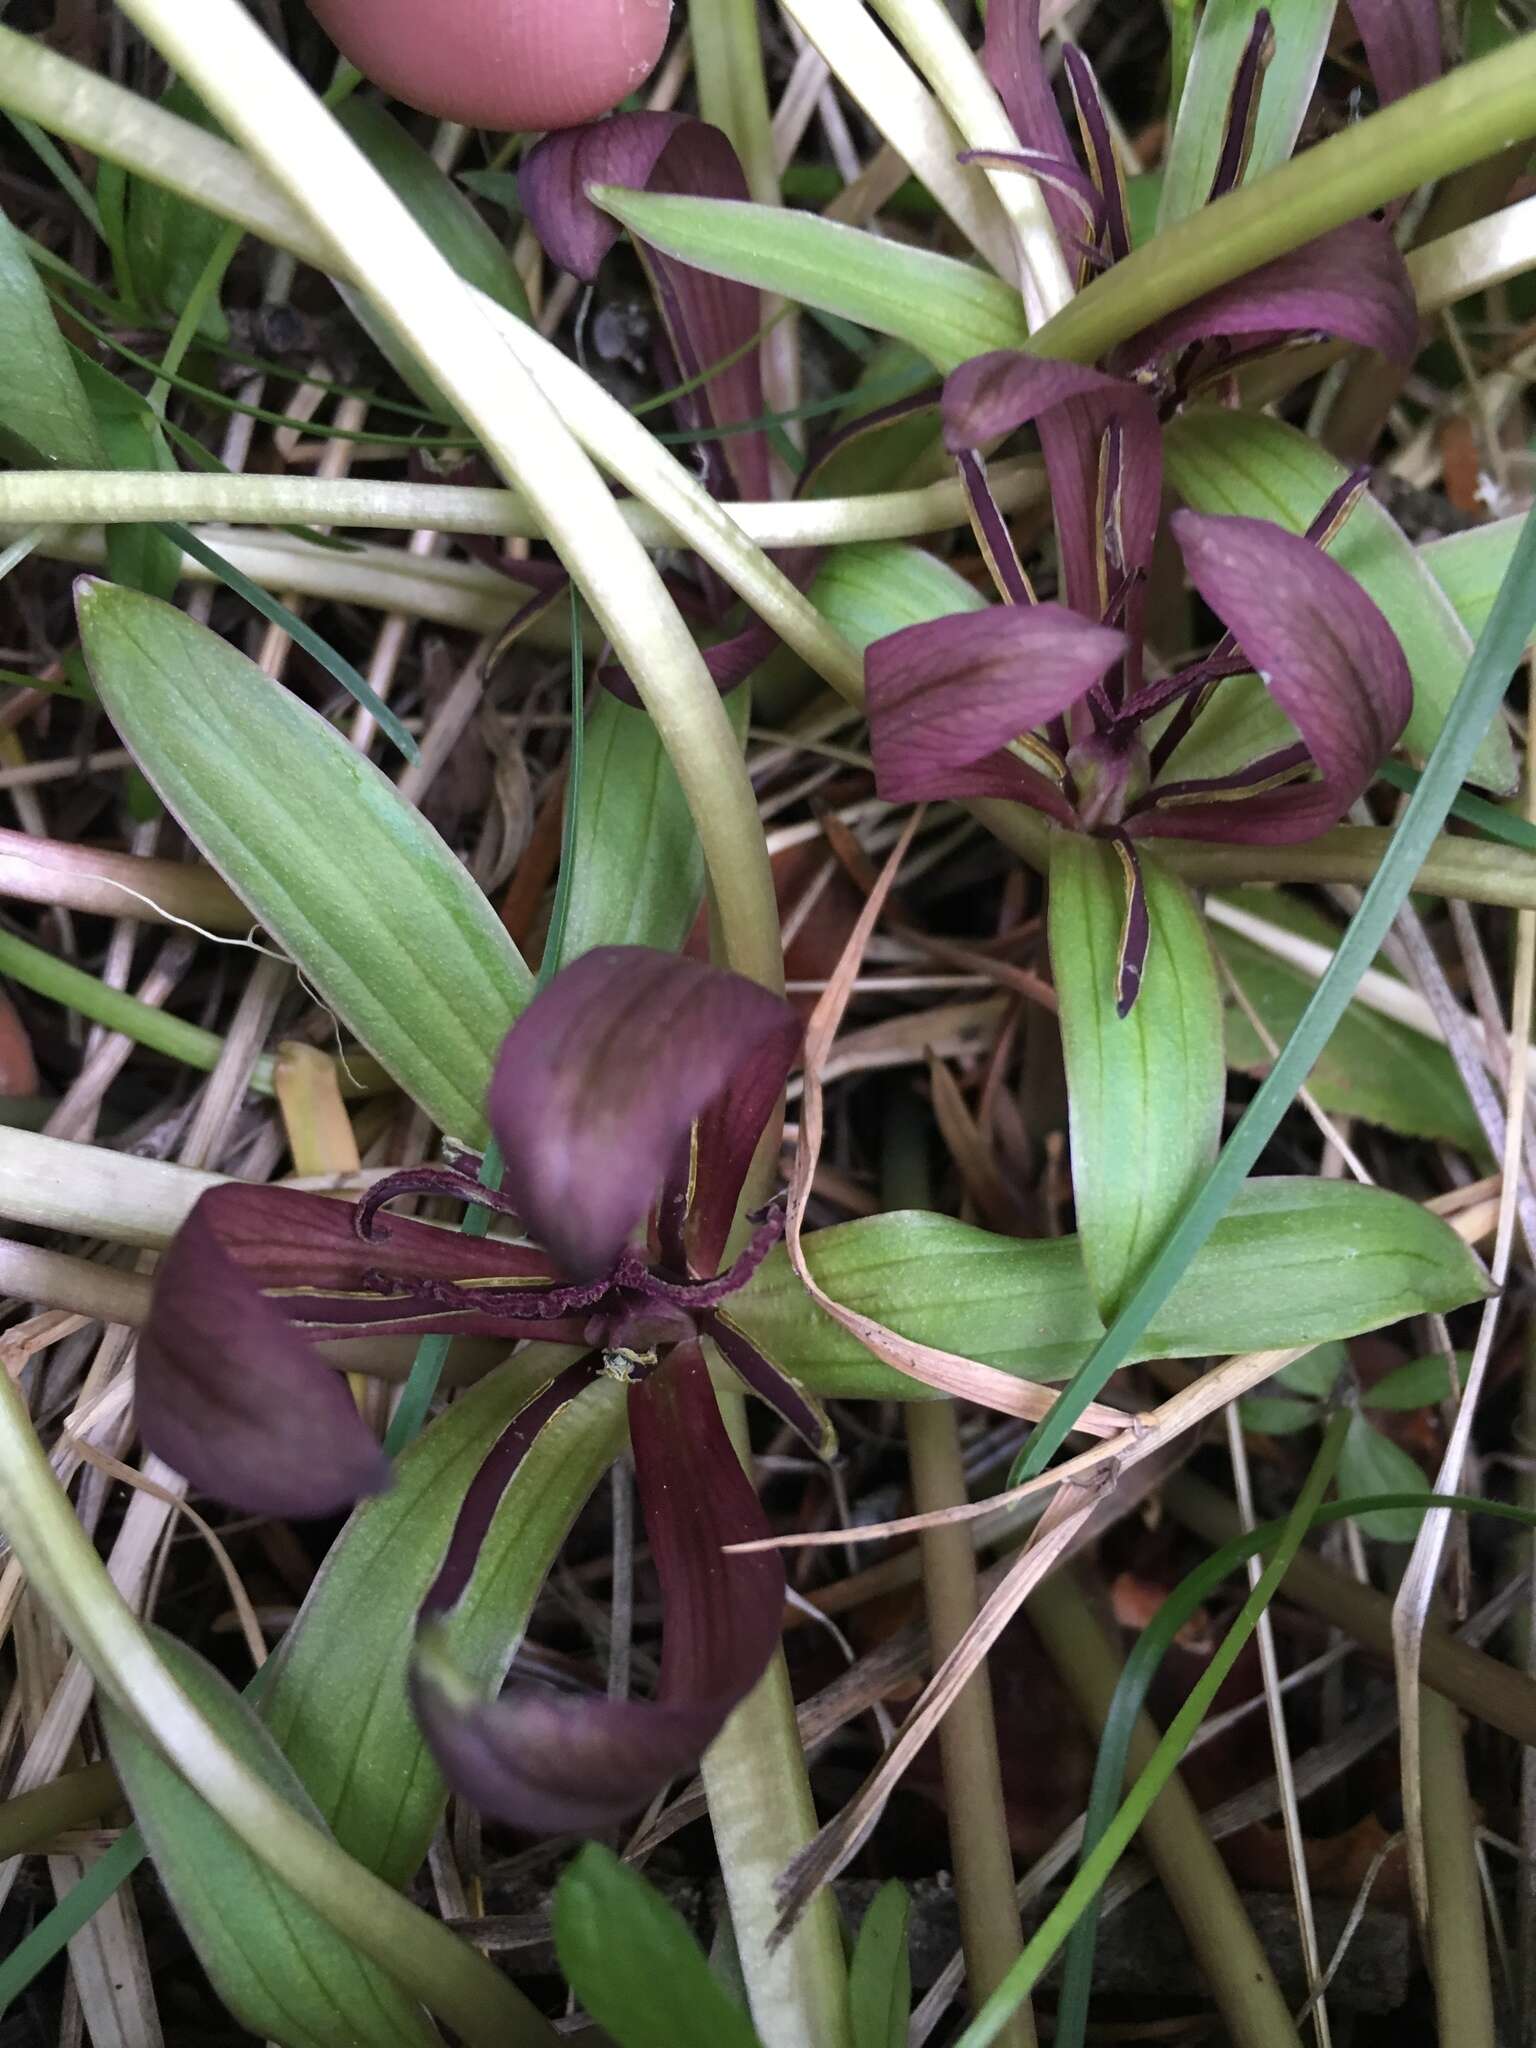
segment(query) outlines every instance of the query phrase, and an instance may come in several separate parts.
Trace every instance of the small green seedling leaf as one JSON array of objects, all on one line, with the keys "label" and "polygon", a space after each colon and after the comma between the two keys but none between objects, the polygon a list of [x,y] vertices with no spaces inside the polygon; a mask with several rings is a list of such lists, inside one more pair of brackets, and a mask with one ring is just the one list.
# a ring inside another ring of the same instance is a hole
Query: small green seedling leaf
[{"label": "small green seedling leaf", "polygon": [[644,1879],[601,1844],[588,1844],[566,1871],[557,1889],[553,1917],[557,1953],[563,1973],[579,2001],[619,2048],[761,2048],[750,2021],[714,1977],[701,1947],[682,1917]]},{"label": "small green seedling leaf", "polygon": [[905,2048],[912,1991],[908,1947],[909,1899],[904,1886],[892,1879],[875,1895],[860,1927],[849,1970],[849,2005],[854,2048]]},{"label": "small green seedling leaf", "polygon": [[[1407,1362],[1384,1375],[1375,1385],[1361,1394],[1361,1405],[1366,1408],[1394,1412],[1408,1412],[1439,1404],[1451,1398],[1453,1392],[1450,1368],[1446,1359],[1438,1354],[1429,1354]],[[1465,1384],[1471,1361],[1470,1352],[1459,1351],[1454,1354],[1461,1385]]]},{"label": "small green seedling leaf", "polygon": [[[1395,1493],[1430,1493],[1430,1484],[1415,1460],[1357,1413],[1351,1416],[1335,1480],[1340,1498]],[[1412,1508],[1392,1508],[1363,1513],[1354,1519],[1364,1534],[1386,1542],[1410,1544],[1416,1541],[1424,1511]]]},{"label": "small green seedling leaf", "polygon": [[1255,1434],[1277,1436],[1299,1433],[1313,1426],[1321,1420],[1321,1411],[1317,1403],[1310,1400],[1280,1396],[1260,1396],[1240,1400],[1238,1404],[1239,1419],[1245,1431]]},{"label": "small green seedling leaf", "polygon": [[1116,1014],[1117,961],[1126,914],[1126,872],[1113,845],[1064,830],[1051,839],[1049,939],[1066,1062],[1074,1198],[1084,1257],[1101,1315],[1111,1317],[1216,1154],[1225,1090],[1221,997],[1205,926],[1187,891],[1144,851],[1140,857],[1152,933],[1140,992],[1128,1016]]},{"label": "small green seedling leaf", "polygon": [[[275,1878],[105,1694],[102,1707],[112,1759],[182,1926],[216,1990],[237,2020],[254,2035],[287,2048],[428,2048],[440,2039],[418,2007],[380,1968],[358,1955],[313,1909]],[[230,1748],[307,1820],[322,1825],[321,1817],[265,1729],[225,1680],[185,1645],[155,1630],[156,1645],[178,1681]]]},{"label": "small green seedling leaf", "polygon": [[82,577],[76,598],[82,643],[98,695],[142,771],[189,836],[299,967],[320,997],[444,1131],[473,1143],[484,1136],[484,1099],[499,1043],[532,992],[529,972],[484,896],[433,828],[330,725],[215,634],[166,604],[117,586]]},{"label": "small green seedling leaf", "polygon": [[1319,1346],[1284,1368],[1276,1375],[1274,1384],[1285,1386],[1289,1391],[1321,1400],[1330,1393],[1349,1362],[1347,1347],[1338,1341]]}]

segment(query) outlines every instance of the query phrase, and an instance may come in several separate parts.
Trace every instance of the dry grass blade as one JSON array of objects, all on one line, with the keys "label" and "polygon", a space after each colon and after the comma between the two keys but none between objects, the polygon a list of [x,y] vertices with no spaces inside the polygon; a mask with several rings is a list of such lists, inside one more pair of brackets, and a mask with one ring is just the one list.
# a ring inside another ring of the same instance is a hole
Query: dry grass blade
[{"label": "dry grass blade", "polygon": [[1107,1473],[1085,1488],[1066,1486],[1046,1511],[1037,1533],[943,1663],[904,1722],[899,1737],[857,1793],[785,1872],[780,1885],[781,1916],[776,1933],[781,1940],[790,1930],[814,1894],[843,1870],[870,1836],[895,1785],[1033,1589],[1071,1552],[1084,1525],[1091,1519],[1111,1481]]}]

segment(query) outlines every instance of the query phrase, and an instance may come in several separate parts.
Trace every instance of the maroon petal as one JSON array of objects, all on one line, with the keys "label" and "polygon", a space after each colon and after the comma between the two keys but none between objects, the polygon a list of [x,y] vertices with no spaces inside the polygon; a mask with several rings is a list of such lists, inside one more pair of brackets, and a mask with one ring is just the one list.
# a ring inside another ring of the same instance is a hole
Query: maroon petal
[{"label": "maroon petal", "polygon": [[748,1388],[786,1422],[817,1456],[828,1460],[837,1454],[837,1437],[826,1411],[799,1381],[771,1361],[725,1313],[715,1310],[698,1318],[700,1328],[709,1336]]},{"label": "maroon petal", "polygon": [[[1026,148],[1065,166],[1077,162],[1045,66],[1041,40],[1040,0],[994,0],[987,13],[984,64],[1020,141]],[[1072,199],[1049,184],[1042,185],[1043,195],[1059,236],[1072,238],[1080,232],[1081,222]]]},{"label": "maroon petal", "polygon": [[1351,12],[1365,48],[1380,105],[1385,105],[1438,78],[1444,70],[1438,0],[1351,0]]},{"label": "maroon petal", "polygon": [[[776,1074],[773,1097],[783,1085],[802,1035],[799,1020],[787,1002],[740,976],[643,947],[597,948],[560,972],[517,1021],[504,1042],[490,1090],[489,1115],[505,1158],[504,1186],[534,1235],[566,1273],[579,1280],[607,1272],[649,1209],[693,1122],[724,1093],[739,1071],[755,1074],[755,1059]],[[761,1086],[752,1085],[747,1095],[760,1102]]]},{"label": "maroon petal", "polygon": [[[1161,506],[1161,441],[1155,408],[1147,394],[1135,385],[1089,367],[1037,357],[1021,351],[994,351],[963,364],[945,382],[944,409],[946,441],[952,450],[980,447],[1024,426],[1036,422],[1049,477],[1067,600],[1087,617],[1102,618],[1107,588],[1129,575],[1137,585],[1127,616],[1131,644],[1139,642],[1140,584],[1151,560]],[[1113,469],[1113,490],[1102,493],[1100,480]],[[1105,453],[1112,439],[1119,450],[1112,462]]]},{"label": "maroon petal", "polygon": [[1221,339],[1246,347],[1260,337],[1319,332],[1378,351],[1396,362],[1411,363],[1418,346],[1418,317],[1411,281],[1392,235],[1379,221],[1361,219],[1344,225],[1194,301],[1141,333],[1129,346],[1127,360],[1141,365],[1177,353],[1193,343]]},{"label": "maroon petal", "polygon": [[280,1516],[315,1516],[337,1511],[386,1484],[389,1464],[358,1412],[345,1378],[328,1368],[226,1246],[224,1225],[254,1190],[229,1186],[203,1194],[160,1264],[149,1320],[138,1343],[136,1395],[140,1431],[146,1446],[200,1489],[243,1511]]},{"label": "maroon petal", "polygon": [[[529,221],[552,260],[589,283],[621,229],[586,196],[590,187],[608,185],[665,193],[735,199],[750,197],[744,171],[725,133],[691,115],[641,111],[549,135],[530,152],[519,173],[519,195]],[[715,430],[761,418],[766,410],[759,350],[751,345],[763,322],[760,296],[755,289],[695,268],[641,242],[640,246],[671,344],[679,381],[691,381],[730,361],[676,406],[686,424]],[[735,433],[709,447],[718,474],[711,482],[717,496],[736,494],[755,500],[770,495],[771,473],[766,435],[760,432]]]},{"label": "maroon petal", "polygon": [[1320,778],[1238,798],[1153,809],[1135,819],[1137,834],[1232,838],[1281,843],[1310,837],[1337,822],[1366,787],[1402,733],[1411,710],[1412,684],[1401,646],[1378,607],[1347,572],[1309,541],[1262,519],[1203,516],[1181,509],[1172,525],[1193,585],[1229,629],[1307,746]]},{"label": "maroon petal", "polygon": [[1091,690],[1125,651],[1125,636],[1116,629],[1097,626],[1054,603],[1030,607],[1002,606],[918,623],[873,643],[866,652],[866,693],[877,788],[892,803],[972,794],[1002,794],[1026,801],[1067,825],[1073,821],[1069,803],[1047,777],[1001,749],[1067,712]]},{"label": "maroon petal", "polygon": [[630,1392],[629,1411],[639,1497],[666,1613],[660,1678],[654,1702],[564,1698],[517,1682],[496,1701],[470,1700],[430,1653],[418,1661],[411,1688],[424,1733],[447,1779],[482,1810],[530,1833],[592,1832],[611,1826],[642,1806],[678,1774],[691,1768],[766,1666],[779,1640],[784,1594],[783,1570],[775,1552],[725,1556],[724,1546],[770,1534],[757,1498],[726,1434],[698,1346],[688,1344]]}]

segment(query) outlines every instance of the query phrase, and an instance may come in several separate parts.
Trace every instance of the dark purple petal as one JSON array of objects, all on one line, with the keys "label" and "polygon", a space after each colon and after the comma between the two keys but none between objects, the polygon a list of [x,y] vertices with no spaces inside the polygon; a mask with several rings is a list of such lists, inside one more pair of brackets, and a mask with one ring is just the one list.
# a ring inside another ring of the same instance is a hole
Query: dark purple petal
[{"label": "dark purple petal", "polygon": [[[325,1365],[226,1247],[223,1220],[252,1190],[229,1186],[203,1194],[160,1263],[149,1320],[138,1343],[135,1399],[144,1444],[202,1491],[247,1512],[284,1516],[317,1516],[337,1511],[387,1484],[388,1462],[361,1417],[345,1379]],[[348,1210],[319,1201],[317,1207],[334,1206],[350,1230]]]},{"label": "dark purple petal", "polygon": [[1213,201],[1235,188],[1245,173],[1251,152],[1264,73],[1275,52],[1274,29],[1267,9],[1259,9],[1236,72],[1229,97],[1223,145],[1208,196]]},{"label": "dark purple petal", "polygon": [[567,1367],[531,1398],[512,1419],[484,1459],[466,1493],[441,1567],[422,1605],[421,1618],[425,1621],[452,1608],[466,1590],[483,1546],[509,1484],[540,1431],[592,1382],[602,1369],[600,1355],[594,1354]]},{"label": "dark purple petal", "polygon": [[[983,64],[1001,99],[1018,138],[1025,147],[1066,166],[1076,161],[1045,65],[1041,42],[1040,0],[994,0],[988,10]],[[1080,225],[1073,200],[1047,183],[1041,189],[1059,236],[1076,235]]]},{"label": "dark purple petal", "polygon": [[639,1498],[665,1608],[660,1680],[654,1702],[562,1697],[517,1681],[496,1701],[475,1701],[441,1676],[429,1657],[418,1661],[411,1688],[426,1737],[447,1779],[482,1810],[530,1833],[592,1832],[609,1827],[635,1811],[696,1760],[764,1670],[779,1640],[784,1594],[783,1569],[775,1552],[725,1556],[724,1546],[769,1535],[767,1521],[724,1429],[700,1351],[688,1344],[630,1392],[629,1413]]},{"label": "dark purple petal", "polygon": [[401,1279],[429,1278],[444,1281],[481,1281],[491,1278],[532,1285],[551,1277],[550,1261],[542,1251],[497,1239],[473,1240],[455,1231],[390,1215],[373,1217],[370,1236],[359,1236],[356,1207],[348,1202],[288,1188],[231,1184],[211,1191],[200,1203],[223,1251],[260,1288],[274,1293],[352,1293],[363,1287],[366,1273]]},{"label": "dark purple petal", "polygon": [[740,976],[642,947],[597,948],[560,972],[514,1025],[503,1044],[490,1090],[489,1115],[505,1158],[504,1187],[535,1236],[565,1273],[580,1280],[607,1272],[655,1199],[691,1125],[745,1070],[753,1103],[763,1100],[754,1078],[757,1063],[776,1075],[775,1100],[799,1046],[801,1024],[789,1004]]},{"label": "dark purple petal", "polygon": [[1243,839],[1275,843],[1304,839],[1336,823],[1370,782],[1404,729],[1411,709],[1412,684],[1400,644],[1376,605],[1348,573],[1306,539],[1261,519],[1205,516],[1181,509],[1172,525],[1193,585],[1231,631],[1270,693],[1302,737],[1320,778],[1261,793],[1145,812],[1135,819],[1136,834]]},{"label": "dark purple petal", "polygon": [[[745,200],[750,196],[744,171],[725,133],[691,115],[641,111],[548,135],[528,154],[519,173],[519,196],[533,229],[554,261],[590,283],[621,229],[586,196],[590,187],[605,185],[683,195]],[[758,291],[688,265],[639,242],[669,336],[679,381],[690,381],[727,362],[676,407],[685,424],[712,430],[761,418],[765,411],[760,351],[750,345],[763,323]],[[771,474],[767,436],[756,430],[706,444],[715,494],[757,499],[770,495]]]},{"label": "dark purple petal", "polygon": [[[1036,357],[1022,351],[994,351],[963,364],[946,381],[944,404],[946,442],[953,451],[981,447],[1027,424],[1036,423],[1049,476],[1067,600],[1088,618],[1102,618],[1109,580],[1105,548],[1106,524],[1112,524],[1121,558],[1116,567],[1137,579],[1126,621],[1132,646],[1139,645],[1140,582],[1151,561],[1161,504],[1161,440],[1155,408],[1145,390],[1090,367]],[[1101,492],[1107,442],[1118,440],[1117,485],[1110,504]]]},{"label": "dark purple petal", "polygon": [[968,450],[959,452],[956,459],[966,494],[972,529],[999,595],[1009,604],[1032,606],[1037,599],[1016,550],[1007,522],[990,489],[982,456]]},{"label": "dark purple petal", "polygon": [[836,1455],[838,1438],[826,1413],[817,1400],[798,1381],[774,1363],[724,1313],[712,1310],[699,1318],[700,1328],[715,1344],[748,1388],[786,1422],[817,1456],[827,1460]]},{"label": "dark purple petal", "polygon": [[1119,261],[1131,252],[1126,193],[1118,154],[1114,147],[1107,114],[1094,70],[1075,44],[1068,42],[1064,51],[1064,63],[1094,184],[1103,206],[1110,261]]},{"label": "dark purple petal", "polygon": [[1088,694],[1125,651],[1125,636],[1116,629],[1097,626],[1056,604],[995,608],[918,623],[873,643],[866,653],[866,694],[877,789],[893,803],[956,795],[1003,794],[1030,803],[1063,823],[1072,823],[1071,806],[1045,776],[1001,749],[1064,714]]},{"label": "dark purple petal", "polygon": [[1385,105],[1438,78],[1444,70],[1438,0],[1351,0],[1351,12],[1365,48],[1380,105]]},{"label": "dark purple petal", "polygon": [[1317,332],[1379,351],[1396,362],[1410,363],[1417,351],[1419,323],[1411,281],[1392,234],[1378,221],[1362,219],[1344,225],[1194,301],[1136,336],[1127,347],[1125,361],[1146,365],[1198,342],[1223,339],[1244,347],[1261,338]]}]

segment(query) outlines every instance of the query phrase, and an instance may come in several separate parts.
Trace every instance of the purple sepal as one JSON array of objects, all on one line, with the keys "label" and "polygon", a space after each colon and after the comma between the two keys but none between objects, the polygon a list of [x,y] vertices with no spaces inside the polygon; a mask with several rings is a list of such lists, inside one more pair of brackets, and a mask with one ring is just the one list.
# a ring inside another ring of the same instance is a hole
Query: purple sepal
[{"label": "purple sepal", "polygon": [[780,1639],[785,1577],[775,1552],[725,1556],[724,1546],[770,1534],[760,1505],[724,1428],[699,1347],[686,1344],[629,1392],[629,1413],[638,1492],[665,1611],[661,1671],[654,1702],[564,1697],[516,1680],[496,1701],[469,1700],[419,1658],[411,1680],[412,1696],[428,1742],[448,1782],[483,1811],[528,1833],[594,1833],[623,1820],[694,1763],[765,1668]]},{"label": "purple sepal", "polygon": [[[802,1035],[799,1019],[787,1003],[739,975],[645,948],[610,947],[593,950],[559,973],[516,1022],[503,1044],[490,1090],[489,1115],[505,1158],[504,1190],[561,1272],[581,1281],[607,1272],[657,1197],[691,1125],[759,1062],[782,1088]],[[740,1157],[744,1133],[736,1129],[726,1150],[726,1165]],[[768,1113],[764,1106],[750,1141],[754,1145]],[[766,1078],[747,1090],[760,1101]]]}]

